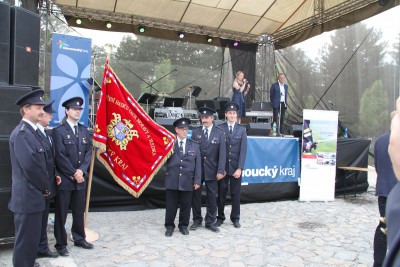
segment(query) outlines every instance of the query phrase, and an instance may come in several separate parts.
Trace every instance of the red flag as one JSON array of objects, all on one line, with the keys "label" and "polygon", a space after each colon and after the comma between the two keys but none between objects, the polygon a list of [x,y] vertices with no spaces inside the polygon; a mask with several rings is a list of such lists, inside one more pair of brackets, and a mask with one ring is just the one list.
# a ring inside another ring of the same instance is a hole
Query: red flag
[{"label": "red flag", "polygon": [[100,148],[97,152],[97,157],[109,171],[117,183],[135,197],[139,197],[151,181],[154,176],[162,165],[172,153],[175,136],[168,131],[163,127],[155,123],[144,111],[120,81],[106,61],[101,90],[101,95],[99,100],[93,137],[93,146]]}]

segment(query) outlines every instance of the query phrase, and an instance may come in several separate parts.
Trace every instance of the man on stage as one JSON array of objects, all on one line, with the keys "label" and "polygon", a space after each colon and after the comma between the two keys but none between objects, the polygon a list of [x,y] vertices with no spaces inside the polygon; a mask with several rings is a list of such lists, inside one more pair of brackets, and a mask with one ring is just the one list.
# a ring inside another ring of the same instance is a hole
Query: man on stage
[{"label": "man on stage", "polygon": [[197,190],[200,186],[201,178],[201,161],[199,145],[193,141],[187,138],[190,123],[190,119],[186,118],[181,118],[175,121],[173,125],[177,134],[176,142],[174,148],[174,152],[167,161],[167,168],[165,176],[166,202],[165,229],[166,228],[165,236],[170,237],[172,234],[175,227],[175,219],[178,207],[180,207],[179,221],[178,228],[183,235],[188,235],[189,233],[187,229],[189,224],[193,190]]},{"label": "man on stage", "polygon": [[46,103],[42,97],[45,92],[41,89],[37,89],[24,95],[16,101],[16,105],[19,105],[22,119],[10,135],[9,146],[12,171],[12,178],[11,197],[8,207],[14,214],[14,220],[15,234],[13,254],[13,266],[24,267],[41,266],[35,260],[41,235],[42,217],[45,206],[45,198],[50,197],[50,187],[46,167],[46,161],[45,150],[42,144],[42,140],[36,125],[42,117],[44,113],[43,108]]},{"label": "man on stage", "polygon": [[[219,228],[215,225],[217,209],[217,194],[218,188],[217,181],[221,179],[225,176],[226,148],[225,137],[224,131],[213,123],[215,110],[207,107],[202,107],[198,109],[200,114],[202,125],[204,125],[193,130],[191,139],[192,139],[200,144],[200,148],[202,161],[202,179],[201,186],[204,180],[206,185],[207,211],[205,218],[205,224],[206,228],[214,232],[219,232]],[[203,218],[201,214],[201,187],[193,193],[192,207],[193,217],[193,223],[189,229],[194,230],[201,226]]]},{"label": "man on stage", "polygon": [[282,72],[278,76],[278,82],[273,84],[270,89],[270,99],[273,110],[273,121],[271,125],[271,129],[273,123],[278,123],[278,116],[280,117],[279,122],[279,134],[283,133],[284,118],[287,107],[288,85],[284,83],[285,81],[285,76]]},{"label": "man on stage", "polygon": [[230,102],[225,105],[225,114],[227,121],[219,126],[224,130],[226,138],[226,155],[227,157],[225,171],[226,169],[226,176],[222,179],[218,181],[218,213],[216,225],[219,226],[224,222],[225,218],[224,211],[228,186],[230,186],[230,190],[232,203],[232,208],[230,218],[235,228],[240,228],[240,200],[242,171],[244,167],[247,150],[247,136],[245,127],[237,123],[237,112],[239,108],[238,103]]},{"label": "man on stage", "polygon": [[53,129],[53,136],[56,153],[56,164],[57,172],[60,176],[62,181],[59,187],[59,191],[55,201],[56,206],[54,232],[56,240],[55,248],[61,256],[68,256],[67,243],[67,237],[65,225],[69,207],[71,205],[73,221],[71,231],[75,246],[78,246],[87,249],[92,249],[93,245],[85,240],[86,237],[84,227],[84,215],[86,199],[87,175],[87,171],[90,164],[92,150],[92,146],[88,130],[82,125],[78,123],[81,115],[83,100],[81,97],[74,97],[63,102],[62,106],[65,107],[66,119],[62,124]]}]

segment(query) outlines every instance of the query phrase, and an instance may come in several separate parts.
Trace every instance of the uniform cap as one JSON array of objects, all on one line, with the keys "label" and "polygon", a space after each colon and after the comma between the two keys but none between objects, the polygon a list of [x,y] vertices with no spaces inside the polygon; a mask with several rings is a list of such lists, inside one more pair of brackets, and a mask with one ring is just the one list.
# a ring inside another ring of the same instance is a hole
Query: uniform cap
[{"label": "uniform cap", "polygon": [[200,114],[200,116],[213,116],[216,112],[216,111],[208,107],[200,107],[202,108],[198,108],[198,110]]},{"label": "uniform cap", "polygon": [[239,107],[239,105],[237,103],[233,102],[228,102],[225,106],[225,108],[224,106],[226,112],[229,111],[238,111]]},{"label": "uniform cap", "polygon": [[26,94],[21,97],[16,101],[16,105],[23,106],[28,104],[35,105],[45,105],[49,102],[47,102],[43,100],[44,90],[42,89],[36,89]]},{"label": "uniform cap", "polygon": [[190,119],[186,118],[180,118],[178,119],[173,122],[173,126],[176,127],[181,128],[188,127],[191,123]]},{"label": "uniform cap", "polygon": [[74,97],[67,100],[62,103],[62,106],[66,108],[78,108],[82,109],[82,106],[84,102],[83,98],[79,97]]},{"label": "uniform cap", "polygon": [[56,113],[56,111],[52,108],[52,104],[56,101],[54,100],[52,100],[52,101],[46,104],[43,109],[46,113],[51,113],[49,114]]}]

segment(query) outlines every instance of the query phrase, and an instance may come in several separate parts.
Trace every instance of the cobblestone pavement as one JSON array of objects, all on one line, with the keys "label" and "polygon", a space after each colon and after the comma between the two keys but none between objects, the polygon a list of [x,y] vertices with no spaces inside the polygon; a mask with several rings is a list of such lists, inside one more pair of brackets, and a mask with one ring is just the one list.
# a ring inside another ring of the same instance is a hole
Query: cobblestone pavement
[{"label": "cobblestone pavement", "polygon": [[[378,214],[377,201],[374,195],[375,177],[369,176],[370,187],[367,192],[356,196],[338,197],[332,202],[300,202],[296,200],[248,204],[241,204],[241,229],[235,229],[229,220],[221,226],[219,233],[214,233],[202,227],[186,236],[182,235],[176,227],[172,237],[164,237],[164,209],[118,212],[89,212],[88,227],[99,234],[100,238],[94,243],[95,247],[92,251],[75,247],[70,241],[68,248],[71,256],[52,259],[36,259],[43,266],[150,266],[158,267],[177,266],[227,266],[231,267],[252,266],[322,266],[373,266],[373,248],[372,244],[374,231],[378,222]],[[12,248],[2,247],[0,251],[0,266],[12,266]],[[55,241],[51,229],[49,229],[49,242],[53,252]],[[70,228],[71,216],[69,214],[66,227]],[[225,210],[229,219],[230,205]]]}]

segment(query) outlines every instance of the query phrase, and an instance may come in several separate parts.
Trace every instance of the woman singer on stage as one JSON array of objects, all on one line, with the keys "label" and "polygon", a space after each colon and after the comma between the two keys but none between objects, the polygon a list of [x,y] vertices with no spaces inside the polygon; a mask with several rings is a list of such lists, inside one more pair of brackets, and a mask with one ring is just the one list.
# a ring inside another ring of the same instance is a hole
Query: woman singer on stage
[{"label": "woman singer on stage", "polygon": [[241,71],[236,72],[236,77],[233,83],[233,91],[232,102],[234,102],[238,104],[239,105],[239,109],[237,114],[238,116],[238,121],[237,121],[240,125],[241,118],[246,116],[245,97],[247,94],[249,90],[250,86],[247,81],[244,77],[244,73]]}]

